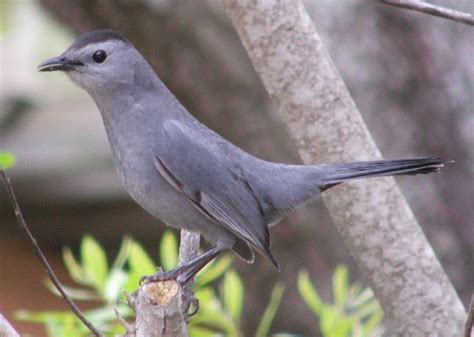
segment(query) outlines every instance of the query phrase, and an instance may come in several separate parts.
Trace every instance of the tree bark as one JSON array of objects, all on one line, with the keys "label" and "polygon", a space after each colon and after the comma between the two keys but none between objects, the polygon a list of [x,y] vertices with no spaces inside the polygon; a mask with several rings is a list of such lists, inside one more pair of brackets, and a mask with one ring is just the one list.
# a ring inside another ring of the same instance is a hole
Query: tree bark
[{"label": "tree bark", "polygon": [[0,337],[20,337],[20,336],[11,325],[7,320],[1,313],[0,316]]},{"label": "tree bark", "polygon": [[[269,94],[278,107],[281,116],[295,141],[304,163],[327,162],[342,162],[382,158],[342,80],[323,46],[314,26],[300,0],[285,0],[270,2],[254,0],[223,0],[226,10]],[[338,229],[363,273],[380,301],[393,330],[404,336],[454,336],[462,334],[465,317],[465,311],[456,293],[395,182],[391,177],[344,184],[324,193],[323,199]]]},{"label": "tree bark", "polygon": [[467,318],[465,326],[464,337],[474,337],[474,293],[471,298],[470,304],[469,306]]},{"label": "tree bark", "polygon": [[182,290],[176,281],[172,280],[169,281],[155,282],[144,284],[137,290],[131,303],[136,313],[136,319],[134,329],[134,335],[129,332],[125,336],[132,335],[135,337],[188,337],[187,326],[181,294]]},{"label": "tree bark", "polygon": [[[187,284],[186,288],[182,288],[175,280],[154,282],[141,285],[139,289],[132,296],[129,302],[135,311],[136,315],[135,326],[124,336],[145,337],[188,337],[187,322],[187,314],[190,304],[187,300],[192,296],[192,282]],[[183,263],[193,258],[197,255],[199,248],[200,237],[197,233],[181,230],[181,236],[179,252],[179,264]],[[187,295],[182,297],[184,291]]]}]

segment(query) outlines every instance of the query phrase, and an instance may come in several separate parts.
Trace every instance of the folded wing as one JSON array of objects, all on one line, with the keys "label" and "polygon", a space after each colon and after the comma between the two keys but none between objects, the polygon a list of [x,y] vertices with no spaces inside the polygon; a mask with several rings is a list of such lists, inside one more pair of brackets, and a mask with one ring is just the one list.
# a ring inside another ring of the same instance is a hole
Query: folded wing
[{"label": "folded wing", "polygon": [[191,128],[176,121],[169,121],[164,124],[164,141],[158,148],[154,149],[155,154],[154,163],[157,170],[175,189],[184,194],[195,207],[212,221],[219,223],[238,238],[267,258],[278,268],[277,264],[270,250],[270,243],[268,230],[260,203],[253,192],[238,164],[230,153],[226,153],[226,147],[221,147],[218,141],[204,144],[202,139],[209,139],[205,137],[199,137],[198,132],[213,132],[196,128]]}]

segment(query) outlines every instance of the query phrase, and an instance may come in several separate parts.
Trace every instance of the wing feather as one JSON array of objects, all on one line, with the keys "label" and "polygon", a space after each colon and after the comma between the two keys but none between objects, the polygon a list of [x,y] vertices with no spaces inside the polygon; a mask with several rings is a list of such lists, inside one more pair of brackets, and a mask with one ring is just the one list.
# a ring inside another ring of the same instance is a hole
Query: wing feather
[{"label": "wing feather", "polygon": [[245,177],[234,160],[225,149],[219,147],[219,143],[208,144],[204,142],[206,138],[195,134],[196,130],[174,122],[169,122],[165,124],[166,136],[166,146],[155,150],[154,164],[159,174],[173,187],[184,194],[195,207],[210,219],[222,225],[232,233],[269,259],[278,269],[278,265],[270,250],[270,242],[268,229],[262,212],[262,208]]}]

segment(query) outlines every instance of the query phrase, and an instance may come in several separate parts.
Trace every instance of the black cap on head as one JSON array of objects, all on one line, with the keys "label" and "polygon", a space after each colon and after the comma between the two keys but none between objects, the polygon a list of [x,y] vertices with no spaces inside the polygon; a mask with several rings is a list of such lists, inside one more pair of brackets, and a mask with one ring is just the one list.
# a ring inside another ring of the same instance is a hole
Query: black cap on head
[{"label": "black cap on head", "polygon": [[79,49],[87,45],[102,42],[113,40],[119,40],[128,43],[128,41],[121,35],[115,31],[110,29],[103,29],[85,33],[79,36],[75,42],[71,45],[69,49]]}]

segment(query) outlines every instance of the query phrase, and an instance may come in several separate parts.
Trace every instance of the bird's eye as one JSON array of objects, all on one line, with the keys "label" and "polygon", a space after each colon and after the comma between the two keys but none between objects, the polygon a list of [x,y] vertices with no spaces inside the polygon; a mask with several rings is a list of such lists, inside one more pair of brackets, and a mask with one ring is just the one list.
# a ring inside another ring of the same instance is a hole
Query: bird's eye
[{"label": "bird's eye", "polygon": [[101,63],[105,61],[107,57],[107,55],[105,51],[103,50],[97,50],[93,55],[93,60],[97,63]]}]

